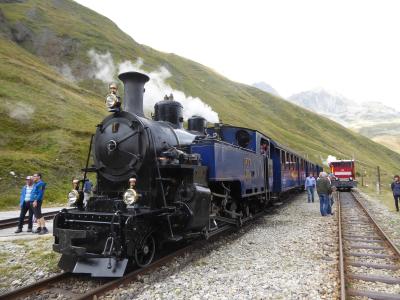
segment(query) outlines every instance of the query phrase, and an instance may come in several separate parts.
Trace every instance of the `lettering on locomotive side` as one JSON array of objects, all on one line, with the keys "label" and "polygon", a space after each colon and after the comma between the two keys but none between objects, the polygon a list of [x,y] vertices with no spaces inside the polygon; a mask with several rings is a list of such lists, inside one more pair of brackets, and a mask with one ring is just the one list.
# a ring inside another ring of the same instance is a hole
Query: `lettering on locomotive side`
[{"label": "lettering on locomotive side", "polygon": [[251,169],[250,171],[251,166],[251,162],[252,162],[250,158],[245,158],[243,159],[244,169],[244,176],[245,180],[251,180],[252,174]]},{"label": "lettering on locomotive side", "polygon": [[244,158],[243,162],[244,160],[244,167],[247,168],[245,167],[250,167],[251,165],[251,159],[249,158]]}]

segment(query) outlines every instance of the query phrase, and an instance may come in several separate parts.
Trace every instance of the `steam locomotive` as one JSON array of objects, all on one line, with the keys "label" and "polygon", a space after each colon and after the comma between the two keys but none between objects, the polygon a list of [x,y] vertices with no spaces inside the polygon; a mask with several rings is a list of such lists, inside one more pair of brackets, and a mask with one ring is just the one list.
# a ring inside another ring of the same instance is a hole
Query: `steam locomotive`
[{"label": "steam locomotive", "polygon": [[307,172],[317,174],[322,168],[256,130],[218,123],[210,127],[204,118],[197,116],[189,117],[187,130],[183,128],[183,107],[179,102],[167,97],[155,105],[155,112],[152,119],[144,117],[143,100],[144,85],[150,79],[147,75],[136,72],[128,72],[118,75],[124,86],[123,110],[116,95],[108,95],[106,103],[111,114],[98,125],[89,150],[94,162],[92,166],[86,165],[84,182],[87,172],[96,172],[97,180],[94,194],[84,205],[82,186],[77,187],[67,195],[70,207],[59,212],[54,219],[54,251],[62,254],[59,265],[64,271],[76,273],[88,273],[95,277],[118,277],[123,275],[128,265],[146,266],[154,260],[157,251],[169,244],[201,238],[208,238],[233,226],[239,227],[261,213],[284,192],[303,189]]}]

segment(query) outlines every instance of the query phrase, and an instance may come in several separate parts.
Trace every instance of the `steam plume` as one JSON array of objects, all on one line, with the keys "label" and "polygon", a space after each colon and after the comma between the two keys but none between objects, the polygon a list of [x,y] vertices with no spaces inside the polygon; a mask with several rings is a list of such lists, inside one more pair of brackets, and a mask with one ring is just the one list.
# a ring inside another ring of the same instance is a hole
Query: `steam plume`
[{"label": "steam plume", "polygon": [[334,156],[330,155],[329,154],[326,160],[323,160],[323,164],[329,166],[329,163],[338,159]]},{"label": "steam plume", "polygon": [[[180,102],[183,106],[183,110],[184,118],[186,119],[194,115],[202,116],[210,122],[219,122],[218,114],[208,105],[199,98],[186,95],[183,91],[175,90],[169,85],[165,81],[172,76],[168,69],[162,66],[156,70],[149,73],[142,69],[144,59],[138,58],[135,63],[128,61],[124,61],[118,65],[118,74],[124,72],[133,71],[145,73],[150,77],[150,81],[145,86],[146,90],[144,97],[144,109],[148,111],[153,111],[155,103],[163,99],[165,95],[173,94],[176,101]],[[91,49],[88,53],[91,60],[94,77],[108,83],[112,81],[115,77],[116,70],[113,59],[110,53],[102,54],[97,53],[95,50]]]},{"label": "steam plume", "polygon": [[73,76],[72,70],[68,64],[64,64],[60,67],[55,67],[56,70],[67,80],[71,82],[76,82],[77,80],[74,75]]},{"label": "steam plume", "polygon": [[104,82],[110,83],[114,79],[115,71],[115,67],[113,59],[111,54],[108,52],[104,54],[97,53],[95,50],[92,49],[88,51],[88,55],[91,61],[92,68],[91,72],[91,76]]},{"label": "steam plume", "polygon": [[35,110],[32,106],[22,102],[12,103],[12,106],[11,103],[6,102],[6,106],[8,110],[8,115],[12,118],[17,120],[23,123],[26,123],[30,121]]}]

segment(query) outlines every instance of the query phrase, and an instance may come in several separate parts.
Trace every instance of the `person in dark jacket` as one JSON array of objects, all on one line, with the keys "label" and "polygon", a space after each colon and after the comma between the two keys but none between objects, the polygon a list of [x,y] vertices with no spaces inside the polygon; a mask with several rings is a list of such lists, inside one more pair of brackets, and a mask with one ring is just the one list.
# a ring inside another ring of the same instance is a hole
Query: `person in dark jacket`
[{"label": "person in dark jacket", "polygon": [[40,173],[35,173],[33,176],[34,186],[33,186],[31,202],[32,202],[33,212],[38,223],[38,227],[35,233],[44,234],[48,233],[48,229],[47,229],[45,224],[45,220],[42,214],[41,209],[42,204],[45,190],[47,184],[43,182],[41,178],[42,177]]},{"label": "person in dark jacket", "polygon": [[329,196],[332,192],[331,184],[328,178],[327,177],[327,173],[325,172],[320,172],[319,176],[316,182],[317,194],[319,195],[320,201],[320,211],[322,216],[327,216],[328,214]]},{"label": "person in dark jacket", "polygon": [[22,230],[26,213],[29,211],[28,226],[27,232],[32,232],[33,222],[33,213],[32,206],[30,201],[32,197],[33,183],[32,176],[27,176],[26,179],[26,185],[22,188],[20,198],[20,209],[21,207],[20,213],[18,227],[15,233],[19,233],[23,231]]},{"label": "person in dark jacket", "polygon": [[400,182],[399,175],[395,175],[394,177],[394,181],[392,182],[391,187],[393,194],[395,202],[396,210],[398,212],[399,212],[399,208],[398,203],[400,196]]}]

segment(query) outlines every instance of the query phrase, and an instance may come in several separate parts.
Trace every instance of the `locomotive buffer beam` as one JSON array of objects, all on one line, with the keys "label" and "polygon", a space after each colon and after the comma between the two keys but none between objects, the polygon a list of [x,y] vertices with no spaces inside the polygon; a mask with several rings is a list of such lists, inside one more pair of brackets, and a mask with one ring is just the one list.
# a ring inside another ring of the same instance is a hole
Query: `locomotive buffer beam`
[{"label": "locomotive buffer beam", "polygon": [[87,231],[81,230],[75,230],[55,228],[54,232],[54,236],[57,236],[59,240],[59,244],[53,244],[53,250],[57,252],[66,254],[71,255],[83,256],[86,252],[86,248],[82,247],[72,246],[72,239],[86,239],[87,237]]},{"label": "locomotive buffer beam", "polygon": [[120,260],[114,257],[111,261],[111,256],[88,253],[86,252],[86,248],[74,246],[71,244],[73,239],[81,239],[90,238],[90,233],[85,230],[73,230],[56,228],[53,234],[59,238],[59,244],[53,244],[53,250],[57,252],[63,253],[59,263],[59,266],[63,269],[73,273],[83,274],[91,274],[92,277],[121,277],[124,273],[129,259],[124,259]]}]

